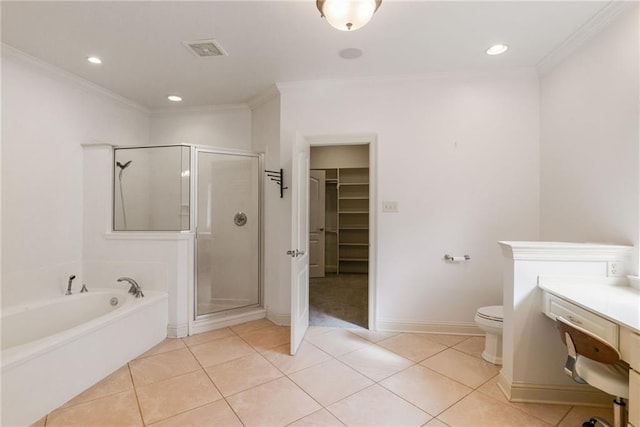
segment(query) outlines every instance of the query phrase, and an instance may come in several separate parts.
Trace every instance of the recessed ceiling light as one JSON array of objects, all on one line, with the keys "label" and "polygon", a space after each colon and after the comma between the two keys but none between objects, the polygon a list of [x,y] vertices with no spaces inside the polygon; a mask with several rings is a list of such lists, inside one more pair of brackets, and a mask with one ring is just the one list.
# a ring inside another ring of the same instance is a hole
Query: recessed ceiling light
[{"label": "recessed ceiling light", "polygon": [[346,48],[339,51],[339,56],[343,58],[344,59],[354,59],[358,58],[362,56],[363,52],[361,49],[355,48]]},{"label": "recessed ceiling light", "polygon": [[102,62],[103,61],[99,58],[95,56],[91,56],[86,59],[91,63],[96,64],[101,64]]},{"label": "recessed ceiling light", "polygon": [[171,95],[167,96],[167,99],[174,102],[178,102],[182,101],[182,97],[175,95]]},{"label": "recessed ceiling light", "polygon": [[487,49],[486,52],[489,55],[498,55],[503,53],[507,51],[508,50],[508,46],[503,44],[496,44]]}]

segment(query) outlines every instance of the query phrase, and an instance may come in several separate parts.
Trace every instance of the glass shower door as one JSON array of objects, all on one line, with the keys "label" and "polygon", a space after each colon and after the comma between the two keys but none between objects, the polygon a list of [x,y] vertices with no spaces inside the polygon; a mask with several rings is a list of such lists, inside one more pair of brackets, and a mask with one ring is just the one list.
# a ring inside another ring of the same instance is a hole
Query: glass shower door
[{"label": "glass shower door", "polygon": [[196,275],[196,317],[247,307],[260,305],[260,214],[259,210],[260,192],[260,158],[256,155],[242,155],[197,151],[197,162]]}]

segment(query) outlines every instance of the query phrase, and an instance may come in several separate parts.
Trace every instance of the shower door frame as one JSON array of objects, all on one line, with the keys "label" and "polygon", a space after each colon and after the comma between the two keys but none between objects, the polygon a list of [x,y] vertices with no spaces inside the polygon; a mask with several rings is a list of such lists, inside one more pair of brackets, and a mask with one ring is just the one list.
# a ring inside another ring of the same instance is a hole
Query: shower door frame
[{"label": "shower door frame", "polygon": [[[193,242],[193,296],[190,301],[192,310],[190,326],[190,334],[196,329],[203,331],[210,328],[202,325],[196,328],[195,322],[202,322],[213,321],[218,325],[223,320],[237,317],[243,313],[250,315],[258,309],[262,312],[251,317],[259,318],[264,317],[264,310],[263,306],[264,298],[263,280],[264,274],[264,238],[263,234],[264,226],[263,202],[264,192],[264,153],[251,151],[192,145],[191,169],[193,173],[191,194],[193,194],[193,225],[192,229],[194,237]],[[258,215],[258,246],[259,250],[258,259],[258,300],[257,304],[211,313],[197,315],[198,297],[198,214],[199,208],[198,191],[199,153],[240,156],[258,158],[258,199],[257,203]]]}]

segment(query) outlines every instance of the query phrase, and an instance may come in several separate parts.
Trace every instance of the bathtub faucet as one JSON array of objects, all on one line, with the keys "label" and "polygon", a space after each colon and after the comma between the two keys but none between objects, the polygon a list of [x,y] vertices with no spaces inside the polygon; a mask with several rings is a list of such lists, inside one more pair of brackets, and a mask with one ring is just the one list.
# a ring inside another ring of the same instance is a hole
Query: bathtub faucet
[{"label": "bathtub faucet", "polygon": [[75,275],[71,275],[68,280],[68,284],[67,289],[65,295],[71,295],[72,293],[71,289],[72,285],[72,281],[77,277]]},{"label": "bathtub faucet", "polygon": [[131,278],[127,277],[122,277],[117,279],[118,282],[123,282],[123,281],[127,282],[131,285],[129,290],[128,293],[134,294],[136,298],[144,297],[144,295],[141,288],[137,283],[136,281]]}]

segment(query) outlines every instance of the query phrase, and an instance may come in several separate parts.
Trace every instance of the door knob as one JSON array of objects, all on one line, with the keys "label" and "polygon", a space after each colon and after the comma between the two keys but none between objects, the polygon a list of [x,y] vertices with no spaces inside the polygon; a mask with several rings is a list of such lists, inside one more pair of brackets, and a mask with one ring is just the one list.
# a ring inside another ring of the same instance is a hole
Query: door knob
[{"label": "door knob", "polygon": [[305,251],[300,251],[297,249],[293,250],[287,250],[289,251],[285,252],[293,258],[300,257],[298,256],[303,256],[305,253]]}]

